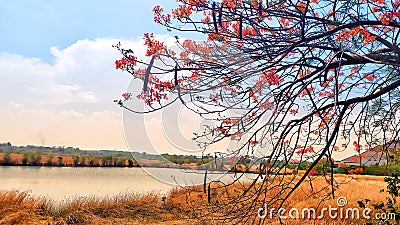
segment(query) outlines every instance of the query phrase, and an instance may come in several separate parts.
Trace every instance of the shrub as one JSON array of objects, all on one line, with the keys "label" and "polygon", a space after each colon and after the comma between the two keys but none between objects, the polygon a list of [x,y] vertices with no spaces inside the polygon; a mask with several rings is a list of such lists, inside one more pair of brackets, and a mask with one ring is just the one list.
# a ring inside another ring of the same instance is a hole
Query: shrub
[{"label": "shrub", "polygon": [[[369,222],[365,225],[374,225],[372,224],[381,225],[394,225],[400,223],[400,209],[397,203],[397,198],[399,197],[400,185],[400,179],[396,176],[392,176],[390,177],[385,177],[384,179],[387,185],[386,191],[390,195],[386,197],[386,203],[382,202],[378,202],[372,203],[372,207],[380,213],[380,215],[385,215],[386,218],[380,219],[377,223]],[[358,205],[362,208],[366,208],[366,204],[371,201],[368,199],[358,201]],[[390,218],[389,215],[394,215],[394,223],[392,218]],[[383,188],[380,192],[385,192]]]},{"label": "shrub", "polygon": [[10,154],[11,153],[7,152],[5,153],[4,154],[3,159],[0,163],[2,164],[0,165],[12,165],[13,163],[11,159]]},{"label": "shrub", "polygon": [[365,167],[365,174],[370,175],[387,176],[391,175],[392,173],[391,169],[385,166],[380,166],[373,165]]}]

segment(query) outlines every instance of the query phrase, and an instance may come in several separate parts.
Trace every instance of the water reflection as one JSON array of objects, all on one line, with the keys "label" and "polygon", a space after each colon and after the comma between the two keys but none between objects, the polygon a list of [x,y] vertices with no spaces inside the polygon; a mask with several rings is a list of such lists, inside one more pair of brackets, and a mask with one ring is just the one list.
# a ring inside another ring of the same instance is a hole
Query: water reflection
[{"label": "water reflection", "polygon": [[[157,174],[157,177],[163,177],[163,182],[151,176],[140,168],[132,168],[68,167],[0,167],[0,190],[18,190],[31,191],[33,195],[47,196],[52,199],[57,200],[79,196],[88,196],[92,195],[101,196],[112,196],[124,192],[132,192],[143,193],[151,191],[155,191],[164,194],[178,185],[188,185],[201,183],[204,178],[204,171],[190,171],[177,169],[159,168],[145,168],[152,174]],[[207,177],[209,181],[216,178],[224,182],[229,182],[233,180],[234,174],[229,174],[225,175],[209,173]],[[245,181],[257,176],[253,174],[248,174],[241,179]]]}]

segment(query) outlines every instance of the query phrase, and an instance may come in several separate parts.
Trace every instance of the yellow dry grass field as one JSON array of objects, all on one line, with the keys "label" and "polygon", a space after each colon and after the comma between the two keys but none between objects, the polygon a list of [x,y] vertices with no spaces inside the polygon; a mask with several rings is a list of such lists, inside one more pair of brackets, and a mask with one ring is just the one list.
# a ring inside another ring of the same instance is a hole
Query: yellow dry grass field
[{"label": "yellow dry grass field", "polygon": [[[203,186],[198,186],[185,189],[177,189],[172,191],[165,197],[152,193],[141,195],[129,193],[118,195],[114,197],[100,198],[96,197],[78,198],[60,203],[56,203],[46,198],[32,197],[27,192],[9,191],[0,191],[0,225],[23,224],[45,224],[55,225],[78,224],[175,224],[251,224],[247,222],[240,222],[233,220],[223,222],[214,217],[219,214],[212,211],[216,205],[222,205],[227,199],[225,195],[217,191],[211,192],[212,199],[209,201],[207,194],[203,193]],[[358,176],[336,175],[334,181],[342,184],[336,188],[335,195],[345,197],[348,202],[347,207],[358,207],[357,200],[371,199],[371,203],[385,201],[388,194],[379,192],[387,187],[383,177],[369,176]],[[321,203],[321,197],[329,191],[326,184],[326,178],[318,177],[313,180],[313,191],[310,190],[310,185],[308,181],[304,182],[290,197],[285,206],[300,209],[306,207],[317,207],[320,203],[320,207],[337,206],[336,199],[327,199]],[[288,220],[284,224],[328,224],[332,225],[357,224],[365,224],[364,220],[353,220],[324,218],[320,220]],[[231,198],[235,193],[242,194],[243,185],[233,185],[224,190],[224,194],[229,193]],[[277,219],[267,220],[266,224],[280,224]],[[258,203],[262,204],[263,199],[257,199]]]}]

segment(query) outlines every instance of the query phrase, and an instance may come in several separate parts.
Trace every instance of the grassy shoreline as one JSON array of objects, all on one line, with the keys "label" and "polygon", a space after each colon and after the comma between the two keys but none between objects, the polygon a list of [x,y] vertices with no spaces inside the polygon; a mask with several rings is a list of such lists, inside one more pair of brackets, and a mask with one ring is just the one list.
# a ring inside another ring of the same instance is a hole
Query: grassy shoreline
[{"label": "grassy shoreline", "polygon": [[[196,219],[194,215],[201,215],[207,207],[195,212],[193,206],[207,206],[207,199],[204,195],[202,187],[198,186],[185,189],[174,189],[165,196],[153,192],[145,194],[125,193],[110,197],[80,197],[64,201],[60,205],[47,198],[30,196],[28,192],[12,191],[0,191],[0,224],[44,224],[48,225],[81,224],[173,224],[179,225],[184,224],[222,224],[217,221],[211,222],[212,218],[202,220]],[[373,202],[384,201],[386,194],[378,192],[386,187],[382,177],[370,176],[352,176],[339,175],[335,179],[351,181],[341,185],[336,191],[337,196],[345,196],[354,208],[358,200],[369,198]],[[305,194],[310,190],[307,184],[303,184],[292,196],[290,202],[291,206],[301,208],[319,204],[318,199],[311,197],[305,198]],[[326,220],[318,224],[350,224],[348,220],[338,221]],[[315,188],[324,186],[324,180],[319,176],[315,181]],[[223,197],[217,193],[212,193],[214,197],[211,206],[218,200],[223,201]],[[313,224],[314,221],[292,221],[287,224]],[[235,192],[240,186],[232,186],[228,191]],[[328,200],[322,204],[335,204],[335,200]],[[274,219],[270,224],[278,224]]]},{"label": "grassy shoreline", "polygon": [[0,224],[4,225],[19,224],[48,224],[55,225],[78,224],[162,224],[165,222],[172,222],[175,224],[186,224],[187,220],[175,212],[178,208],[172,209],[159,194],[155,193],[140,194],[130,193],[119,194],[113,197],[79,197],[58,203],[47,198],[30,196],[28,192],[12,191],[0,191]]}]

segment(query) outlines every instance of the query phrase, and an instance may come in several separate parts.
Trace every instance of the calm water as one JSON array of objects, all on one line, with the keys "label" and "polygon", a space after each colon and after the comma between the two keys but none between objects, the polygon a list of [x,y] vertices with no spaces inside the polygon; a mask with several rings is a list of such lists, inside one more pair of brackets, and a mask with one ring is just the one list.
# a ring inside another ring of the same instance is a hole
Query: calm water
[{"label": "calm water", "polygon": [[[107,168],[73,167],[0,167],[0,190],[18,190],[31,191],[32,194],[38,196],[46,196],[56,200],[62,200],[68,198],[79,196],[88,196],[92,195],[101,196],[113,196],[125,192],[132,192],[143,193],[151,191],[155,191],[164,194],[178,185],[182,185],[199,184],[203,182],[204,176],[204,171],[197,172],[193,172],[176,169],[160,168],[146,168],[147,172],[140,168]],[[212,179],[217,178],[225,182],[230,182],[233,178],[233,174],[229,174],[222,177],[220,174],[209,174],[207,178]],[[248,180],[256,176],[252,174],[242,178],[242,180]]]}]

